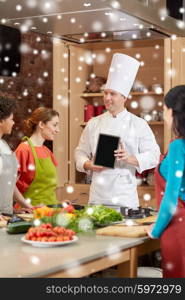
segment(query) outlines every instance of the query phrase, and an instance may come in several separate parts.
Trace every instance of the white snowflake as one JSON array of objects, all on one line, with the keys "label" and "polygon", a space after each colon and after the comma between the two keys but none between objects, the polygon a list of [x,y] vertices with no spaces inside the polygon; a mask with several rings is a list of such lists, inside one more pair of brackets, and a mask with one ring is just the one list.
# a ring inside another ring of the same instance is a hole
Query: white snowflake
[{"label": "white snowflake", "polygon": [[40,258],[37,256],[31,256],[30,259],[31,263],[35,265],[39,265],[40,263]]},{"label": "white snowflake", "polygon": [[177,170],[175,173],[175,176],[179,178],[181,178],[183,176],[183,172],[181,170]]},{"label": "white snowflake", "polygon": [[67,186],[66,188],[66,192],[69,193],[73,193],[74,191],[74,187],[72,186]]},{"label": "white snowflake", "polygon": [[151,199],[151,195],[147,193],[143,195],[143,199],[146,201],[150,201]]}]

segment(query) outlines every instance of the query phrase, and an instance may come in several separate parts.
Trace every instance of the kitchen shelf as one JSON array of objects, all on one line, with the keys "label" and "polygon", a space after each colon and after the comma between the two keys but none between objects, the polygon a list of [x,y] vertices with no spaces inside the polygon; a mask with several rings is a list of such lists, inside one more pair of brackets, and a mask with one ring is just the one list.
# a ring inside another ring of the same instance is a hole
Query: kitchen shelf
[{"label": "kitchen shelf", "polygon": [[86,98],[98,97],[102,97],[103,96],[103,92],[101,93],[102,92],[98,93],[84,93],[80,95],[81,97]]},{"label": "kitchen shelf", "polygon": [[[160,94],[152,91],[149,91],[145,93],[143,92],[131,92],[130,95],[135,96],[151,95],[160,96],[164,94],[163,92],[161,93]],[[99,93],[84,93],[80,95],[81,97],[86,98],[101,97],[105,94],[102,92]]]},{"label": "kitchen shelf", "polygon": [[157,93],[153,91],[147,91],[149,92],[144,93],[146,92],[131,92],[130,94],[134,96],[139,96],[148,95],[152,95],[159,96],[164,95],[163,91],[162,93]]}]

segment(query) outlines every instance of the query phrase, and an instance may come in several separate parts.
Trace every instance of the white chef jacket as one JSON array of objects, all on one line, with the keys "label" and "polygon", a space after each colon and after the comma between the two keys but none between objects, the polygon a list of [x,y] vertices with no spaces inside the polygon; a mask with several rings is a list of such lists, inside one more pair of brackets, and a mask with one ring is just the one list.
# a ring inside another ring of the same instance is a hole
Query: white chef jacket
[{"label": "white chef jacket", "polygon": [[137,184],[135,174],[136,170],[140,173],[148,169],[155,168],[159,161],[160,151],[152,131],[147,123],[144,119],[140,118],[125,109],[114,117],[108,112],[93,118],[88,122],[81,136],[78,147],[75,150],[75,158],[77,171],[88,173],[84,168],[84,163],[94,157],[96,150],[98,138],[100,133],[119,136],[124,145],[126,150],[130,155],[134,155],[138,161],[139,166],[138,167],[130,165],[122,161],[116,161],[114,170],[109,168],[99,172],[93,172],[92,177],[92,181],[90,191],[89,204],[103,204],[114,208],[125,207],[135,208],[139,206],[139,203],[137,191]]}]

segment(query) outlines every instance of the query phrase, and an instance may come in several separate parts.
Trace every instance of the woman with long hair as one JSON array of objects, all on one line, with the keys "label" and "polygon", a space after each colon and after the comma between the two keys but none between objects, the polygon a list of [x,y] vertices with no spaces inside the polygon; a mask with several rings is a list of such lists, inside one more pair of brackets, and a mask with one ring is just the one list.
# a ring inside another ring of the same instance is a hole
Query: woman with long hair
[{"label": "woman with long hair", "polygon": [[155,224],[147,229],[148,235],[152,238],[160,238],[161,246],[162,261],[163,277],[170,278],[185,278],[185,245],[184,241],[185,231],[185,85],[180,85],[171,89],[166,95],[164,101],[164,119],[170,129],[174,130],[175,138],[169,145],[168,153],[163,158],[156,170],[155,174],[156,182],[156,196],[160,206],[158,216]]},{"label": "woman with long hair", "polygon": [[45,141],[53,141],[54,137],[59,131],[59,113],[51,108],[40,107],[33,111],[31,115],[24,123],[27,136],[23,137],[23,142],[19,145],[15,152],[19,163],[19,171],[18,169],[19,178],[17,185],[18,189],[31,204],[35,206],[43,204],[46,205],[50,204],[50,205],[58,203],[56,195],[57,179],[57,174],[56,169],[57,163],[52,152],[44,144]]},{"label": "woman with long hair", "polygon": [[0,213],[7,214],[13,214],[13,200],[17,201],[22,206],[30,210],[32,207],[24,198],[18,190],[16,186],[17,175],[18,163],[15,154],[11,150],[9,146],[2,137],[7,134],[11,134],[12,128],[14,124],[13,115],[16,107],[15,100],[0,98]]}]

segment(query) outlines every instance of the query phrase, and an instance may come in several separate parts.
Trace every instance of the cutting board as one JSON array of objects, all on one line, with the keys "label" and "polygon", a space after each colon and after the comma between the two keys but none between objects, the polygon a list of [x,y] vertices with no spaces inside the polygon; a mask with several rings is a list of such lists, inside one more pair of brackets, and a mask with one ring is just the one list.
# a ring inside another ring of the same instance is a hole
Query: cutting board
[{"label": "cutting board", "polygon": [[33,219],[33,214],[23,213],[19,214],[15,214],[19,217],[20,217],[26,221],[29,221]]},{"label": "cutting board", "polygon": [[157,217],[156,214],[155,216],[151,216],[139,219],[134,219],[134,220],[137,224],[141,224],[145,225],[145,223],[154,223],[156,221]]},{"label": "cutting board", "polygon": [[124,225],[113,225],[115,226],[110,226],[102,228],[96,230],[96,234],[99,235],[115,236],[124,237],[143,237],[147,235],[145,229],[149,226],[143,225],[128,226]]}]

